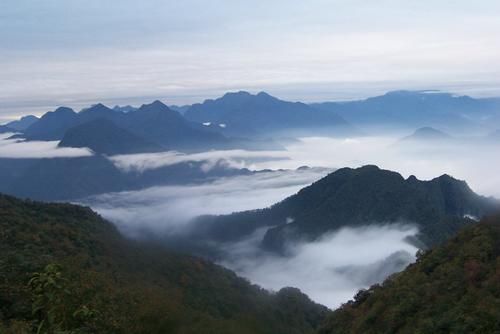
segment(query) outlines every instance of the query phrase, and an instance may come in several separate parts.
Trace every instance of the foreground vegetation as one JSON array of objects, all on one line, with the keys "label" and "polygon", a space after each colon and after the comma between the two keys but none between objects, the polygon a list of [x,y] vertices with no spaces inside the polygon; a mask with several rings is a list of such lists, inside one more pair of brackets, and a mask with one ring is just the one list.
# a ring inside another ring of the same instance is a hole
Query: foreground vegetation
[{"label": "foreground vegetation", "polygon": [[65,204],[46,204],[20,200],[0,194],[0,333],[218,333],[313,333],[326,316],[327,309],[312,302],[297,289],[288,288],[273,294],[249,283],[228,270],[201,259],[171,253],[157,247],[132,242],[123,238],[112,225],[87,208]]}]

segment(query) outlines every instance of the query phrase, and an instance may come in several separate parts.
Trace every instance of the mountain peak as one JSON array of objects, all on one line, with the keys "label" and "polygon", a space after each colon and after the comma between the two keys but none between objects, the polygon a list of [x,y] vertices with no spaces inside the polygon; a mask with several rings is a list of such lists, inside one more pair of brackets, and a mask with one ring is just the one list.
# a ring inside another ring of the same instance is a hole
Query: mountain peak
[{"label": "mountain peak", "polygon": [[409,141],[430,140],[448,140],[452,138],[451,136],[446,133],[431,127],[426,126],[428,127],[423,127],[416,130],[412,135],[402,138],[402,141]]},{"label": "mountain peak", "polygon": [[56,113],[61,114],[63,113],[68,114],[75,114],[74,110],[68,107],[60,106],[62,107],[59,107],[52,112]]},{"label": "mountain peak", "polygon": [[236,96],[251,96],[252,94],[247,91],[238,91],[234,92],[228,92],[223,95],[223,97]]},{"label": "mountain peak", "polygon": [[97,103],[88,108],[84,109],[81,111],[82,113],[87,112],[105,112],[112,111],[112,109],[108,108],[108,107],[101,103]]},{"label": "mountain peak", "polygon": [[149,104],[144,104],[137,110],[144,111],[171,111],[171,109],[166,105],[162,102],[158,100],[156,100]]}]

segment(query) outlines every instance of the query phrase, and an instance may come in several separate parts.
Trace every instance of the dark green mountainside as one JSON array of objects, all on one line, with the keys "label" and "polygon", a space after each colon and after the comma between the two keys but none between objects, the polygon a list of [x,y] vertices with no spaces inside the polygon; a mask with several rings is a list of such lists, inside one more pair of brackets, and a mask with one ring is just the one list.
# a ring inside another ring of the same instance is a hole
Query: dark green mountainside
[{"label": "dark green mountainside", "polygon": [[500,216],[490,218],[466,228],[447,243],[420,256],[415,264],[410,265],[406,270],[387,279],[381,286],[376,285],[366,291],[360,291],[353,301],[348,302],[330,316],[320,334],[375,333],[419,333],[423,334],[458,333],[500,333]]},{"label": "dark green mountainside", "polygon": [[413,176],[405,179],[398,173],[380,169],[375,166],[365,166],[357,169],[345,168],[336,171],[300,191],[296,194],[266,209],[242,212],[224,216],[200,217],[196,223],[200,226],[197,232],[215,240],[230,241],[243,237],[261,227],[269,227],[262,244],[269,250],[283,251],[288,241],[300,239],[313,240],[328,232],[344,227],[353,227],[374,224],[401,223],[416,223],[420,230],[419,241],[425,246],[430,246],[448,239],[464,226],[472,221],[471,217],[480,217],[493,212],[500,207],[497,201],[476,194],[463,182],[446,175],[427,181],[421,181]]},{"label": "dark green mountainside", "polygon": [[296,289],[288,288],[272,294],[238,277],[230,271],[201,259],[170,253],[151,245],[140,244],[124,239],[112,225],[87,208],[64,204],[45,204],[20,200],[0,194],[0,333],[215,333],[312,333],[325,316],[327,309],[314,303]]}]

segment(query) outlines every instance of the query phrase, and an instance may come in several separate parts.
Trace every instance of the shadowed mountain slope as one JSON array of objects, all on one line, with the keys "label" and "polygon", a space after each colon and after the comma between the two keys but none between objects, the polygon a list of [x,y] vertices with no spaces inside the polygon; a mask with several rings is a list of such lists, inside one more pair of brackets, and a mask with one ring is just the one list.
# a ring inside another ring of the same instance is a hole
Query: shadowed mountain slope
[{"label": "shadowed mountain slope", "polygon": [[317,110],[303,103],[283,101],[263,92],[255,95],[243,91],[234,93],[227,93],[223,97],[213,100],[207,100],[200,104],[194,104],[184,114],[187,119],[200,123],[222,125],[221,133],[229,133],[233,136],[241,136],[281,132],[306,132],[318,134],[318,130],[323,130],[332,135],[339,134],[354,133],[354,129],[343,119],[333,112],[326,112]]},{"label": "shadowed mountain slope", "polygon": [[109,155],[137,153],[161,151],[162,147],[147,141],[135,135],[124,129],[118,127],[112,121],[102,118],[84,123],[68,130],[58,145],[60,147],[86,147],[91,149],[97,153]]},{"label": "shadowed mountain slope", "polygon": [[8,127],[17,131],[23,132],[25,130],[30,126],[37,122],[40,119],[37,117],[32,115],[28,115],[23,117],[18,120],[13,121],[6,124],[4,124]]},{"label": "shadowed mountain slope", "polygon": [[23,333],[27,332],[58,333],[66,332],[79,333],[285,333],[312,333],[326,315],[326,308],[312,302],[296,289],[284,289],[274,294],[250,284],[230,271],[201,259],[167,252],[163,248],[125,240],[112,225],[87,208],[65,204],[43,204],[0,195],[0,225],[1,233],[0,256],[0,333]]}]

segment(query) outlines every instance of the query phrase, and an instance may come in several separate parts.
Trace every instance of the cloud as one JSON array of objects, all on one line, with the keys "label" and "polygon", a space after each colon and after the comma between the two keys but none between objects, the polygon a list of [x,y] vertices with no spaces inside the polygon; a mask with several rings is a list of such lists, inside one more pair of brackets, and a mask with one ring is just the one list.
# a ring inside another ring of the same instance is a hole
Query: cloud
[{"label": "cloud", "polygon": [[13,134],[0,134],[0,158],[60,158],[64,157],[69,158],[90,156],[93,154],[91,150],[84,148],[60,148],[56,145],[60,142],[56,141],[25,141],[14,139],[6,139]]},{"label": "cloud", "polygon": [[278,256],[259,250],[259,245],[265,230],[256,231],[251,237],[241,242],[223,245],[224,249],[228,257],[219,263],[264,288],[276,291],[287,286],[298,287],[314,300],[331,308],[335,308],[353,297],[358,290],[381,282],[391,274],[402,270],[415,259],[414,255],[417,249],[406,241],[408,237],[416,235],[418,231],[414,227],[406,225],[380,225],[355,228],[344,228],[324,236],[316,242],[290,245],[288,251],[291,255],[287,257]]},{"label": "cloud", "polygon": [[155,187],[137,191],[104,194],[84,200],[83,203],[90,206],[106,218],[115,223],[122,232],[130,236],[140,236],[143,232],[161,234],[180,234],[187,228],[186,223],[194,217],[205,214],[227,214],[232,212],[266,207],[275,203],[328,174],[332,170],[322,169],[306,169],[289,171],[262,172],[253,175],[222,178],[208,183],[195,185]]},{"label": "cloud", "polygon": [[[150,99],[165,97],[177,104],[198,102],[202,99],[219,95],[225,91],[238,89],[269,90],[285,98],[312,100],[350,97],[354,94],[366,96],[381,89],[430,88],[455,89],[458,82],[469,88],[482,84],[478,92],[489,95],[498,94],[498,75],[500,71],[499,24],[498,15],[500,7],[497,1],[487,0],[480,3],[461,1],[451,6],[446,2],[423,0],[417,4],[406,1],[385,0],[374,3],[342,0],[333,1],[317,0],[306,4],[302,1],[218,1],[210,6],[203,0],[173,1],[89,1],[46,0],[42,3],[20,0],[10,4],[4,1],[0,5],[2,16],[0,23],[0,102],[3,107],[0,112],[10,116],[23,110],[38,113],[64,103],[76,108],[105,99],[111,104],[143,103]],[[350,92],[338,94],[347,84],[351,87]]]},{"label": "cloud", "polygon": [[358,167],[368,164],[373,164],[385,169],[396,171],[406,177],[413,175],[420,179],[427,180],[445,174],[467,181],[473,190],[483,195],[500,197],[500,176],[496,167],[500,165],[500,143],[488,143],[475,137],[468,137],[447,142],[441,142],[432,141],[416,143],[409,142],[403,143],[398,140],[407,133],[382,137],[365,137],[340,139],[317,137],[303,138],[299,141],[286,147],[288,159],[255,162],[248,167],[255,169],[296,168],[302,165],[329,167],[327,168]]},{"label": "cloud", "polygon": [[496,168],[500,163],[500,158],[497,153],[500,149],[500,143],[482,141],[477,137],[461,138],[444,142],[429,141],[417,142],[400,142],[399,138],[409,135],[405,133],[385,136],[346,138],[306,137],[294,142],[286,146],[286,151],[254,151],[236,150],[214,151],[192,154],[184,154],[172,152],[126,155],[110,157],[116,166],[125,171],[142,171],[188,161],[207,161],[207,167],[221,160],[233,167],[255,170],[272,169],[295,169],[303,165],[329,168],[358,167],[368,164],[374,164],[380,167],[398,172],[406,177],[414,175],[421,179],[431,179],[446,173],[460,179],[466,180],[473,190],[483,195],[500,197],[500,178]]},{"label": "cloud", "polygon": [[173,151],[154,153],[135,154],[111,156],[110,160],[120,169],[127,172],[133,171],[140,172],[185,162],[205,162],[209,165],[214,164],[223,159],[229,166],[243,168],[248,165],[248,161],[259,160],[271,160],[288,159],[287,153],[283,151],[257,151],[235,150],[222,150],[220,151],[210,151],[192,154],[186,154]]}]

